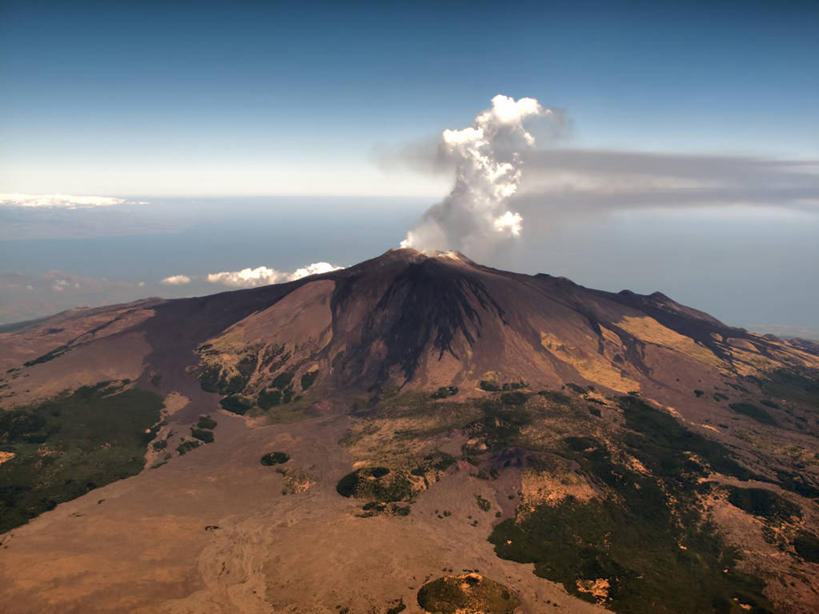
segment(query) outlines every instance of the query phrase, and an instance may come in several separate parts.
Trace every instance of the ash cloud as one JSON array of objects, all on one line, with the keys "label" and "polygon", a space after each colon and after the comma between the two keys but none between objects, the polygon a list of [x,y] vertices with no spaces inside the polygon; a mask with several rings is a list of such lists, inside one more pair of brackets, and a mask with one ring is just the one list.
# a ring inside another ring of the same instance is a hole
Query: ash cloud
[{"label": "ash cloud", "polygon": [[[515,99],[499,94],[492,99],[492,107],[478,114],[471,126],[460,130],[443,130],[437,155],[455,165],[455,184],[444,200],[430,208],[418,223],[409,230],[400,245],[421,250],[456,249],[472,254],[483,251],[484,247],[500,240],[519,236],[522,230],[523,218],[520,213],[509,208],[508,203],[518,190],[523,173],[521,152],[534,146],[535,138],[523,124],[527,119],[553,115],[554,111],[543,106],[534,98]],[[433,166],[442,164],[440,157]]]},{"label": "ash cloud", "polygon": [[545,224],[569,216],[655,209],[673,210],[720,209],[733,208],[738,211],[763,208],[806,213],[819,213],[819,161],[803,160],[781,160],[747,156],[692,155],[631,152],[608,150],[553,149],[531,152],[526,156],[527,175],[518,193],[510,204],[534,222]]},{"label": "ash cloud", "polygon": [[[449,195],[426,211],[421,220],[409,230],[400,245],[420,249],[457,249],[477,259],[493,260],[501,246],[506,250],[526,245],[527,235],[541,237],[545,229],[554,230],[563,220],[586,216],[597,217],[624,212],[656,210],[685,211],[729,209],[737,214],[753,211],[779,215],[814,215],[819,213],[819,160],[789,160],[747,155],[682,154],[613,150],[569,148],[560,142],[572,125],[559,111],[545,108],[535,98],[514,99],[499,95],[492,99],[492,108],[479,114],[471,126],[460,130],[445,130],[436,148],[428,142],[411,143],[390,151],[383,148],[375,154],[383,171],[408,170],[430,174],[455,171],[455,183]],[[551,121],[525,126],[528,120],[546,115]],[[533,133],[538,134],[541,148],[535,148]],[[503,243],[508,238],[521,238],[514,243]]]}]

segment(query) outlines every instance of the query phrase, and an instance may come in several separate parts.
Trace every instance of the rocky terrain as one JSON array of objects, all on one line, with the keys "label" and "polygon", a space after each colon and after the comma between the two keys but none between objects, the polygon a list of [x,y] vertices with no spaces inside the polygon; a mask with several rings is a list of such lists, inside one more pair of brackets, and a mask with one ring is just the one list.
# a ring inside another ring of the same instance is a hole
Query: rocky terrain
[{"label": "rocky terrain", "polygon": [[403,248],[343,270],[267,287],[172,301],[154,299],[103,308],[68,312],[0,334],[0,600],[4,612],[299,612],[310,613],[489,612],[815,612],[819,603],[819,420],[819,347],[810,342],[757,335],[728,325],[661,295],[598,292],[549,275],[521,275],[483,267],[454,252],[427,254]]}]

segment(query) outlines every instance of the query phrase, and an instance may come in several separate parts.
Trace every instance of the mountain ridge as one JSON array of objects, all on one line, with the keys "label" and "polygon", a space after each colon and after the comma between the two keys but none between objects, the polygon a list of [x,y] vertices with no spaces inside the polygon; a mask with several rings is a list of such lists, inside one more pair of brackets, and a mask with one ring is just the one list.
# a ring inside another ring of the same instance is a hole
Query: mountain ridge
[{"label": "mountain ridge", "polygon": [[[624,612],[753,611],[809,612],[816,599],[819,465],[814,451],[819,433],[819,357],[813,346],[750,333],[659,294],[591,290],[559,277],[511,273],[483,266],[458,253],[393,250],[352,267],[281,284],[186,299],[156,299],[67,313],[0,336],[0,452],[0,508],[22,519],[1,537],[0,603],[33,603],[9,611],[35,611],[46,603],[95,612],[132,604],[134,611],[196,611],[208,604],[220,611],[383,611],[403,605],[415,612],[434,586],[505,584],[522,612],[540,612],[556,603],[575,613],[603,606]],[[91,551],[108,553],[82,564],[93,586],[80,596],[62,591]],[[58,459],[54,476],[40,481],[44,457]],[[106,454],[112,470],[100,473],[94,454]],[[373,577],[371,566],[393,569],[396,577]],[[139,536],[139,546],[121,536],[124,525]],[[112,580],[105,570],[114,564],[127,581]],[[443,570],[449,573],[420,593],[421,585]],[[353,586],[355,595],[337,595],[332,586]],[[128,423],[106,418],[106,411],[131,416]],[[63,552],[59,564],[41,565],[54,552]],[[62,547],[65,532],[83,536]],[[85,431],[109,438],[107,449]],[[154,578],[186,570],[178,580]],[[319,562],[340,560],[351,564],[328,567]]]}]

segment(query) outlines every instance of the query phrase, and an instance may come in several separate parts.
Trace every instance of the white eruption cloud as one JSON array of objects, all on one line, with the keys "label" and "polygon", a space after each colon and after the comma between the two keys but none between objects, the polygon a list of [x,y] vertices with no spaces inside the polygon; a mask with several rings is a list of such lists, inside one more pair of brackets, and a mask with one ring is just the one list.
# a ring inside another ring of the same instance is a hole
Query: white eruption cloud
[{"label": "white eruption cloud", "polygon": [[454,160],[456,168],[455,185],[445,199],[428,210],[423,217],[407,234],[400,246],[423,250],[437,250],[456,249],[470,253],[500,239],[520,236],[524,219],[520,214],[507,208],[509,199],[518,191],[522,175],[521,151],[533,147],[536,139],[524,128],[524,121],[532,117],[552,115],[553,111],[542,106],[535,98],[514,99],[503,95],[496,95],[492,100],[492,107],[477,116],[472,126],[459,130],[443,130],[440,146],[444,155]]},{"label": "white eruption cloud", "polygon": [[207,275],[207,282],[224,285],[229,287],[244,288],[255,287],[296,280],[312,275],[325,273],[337,270],[342,268],[326,262],[317,262],[297,269],[292,272],[284,272],[264,266],[253,268],[246,268],[238,271],[214,273]]}]

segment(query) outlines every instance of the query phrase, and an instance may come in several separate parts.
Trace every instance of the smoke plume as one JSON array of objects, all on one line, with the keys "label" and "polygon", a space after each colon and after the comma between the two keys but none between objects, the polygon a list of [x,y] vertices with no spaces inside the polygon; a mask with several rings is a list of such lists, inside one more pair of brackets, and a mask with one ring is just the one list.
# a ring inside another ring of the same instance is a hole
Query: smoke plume
[{"label": "smoke plume", "polygon": [[472,126],[459,130],[443,130],[440,147],[444,155],[454,160],[456,171],[454,187],[444,200],[427,210],[422,218],[407,234],[400,246],[423,250],[437,250],[455,249],[471,254],[501,239],[520,236],[523,220],[520,214],[507,208],[508,200],[517,192],[522,176],[521,151],[534,146],[534,137],[524,128],[524,120],[531,117],[549,115],[554,112],[542,106],[535,98],[514,99],[503,95],[496,95],[492,100],[492,109],[483,111],[476,117]]}]

